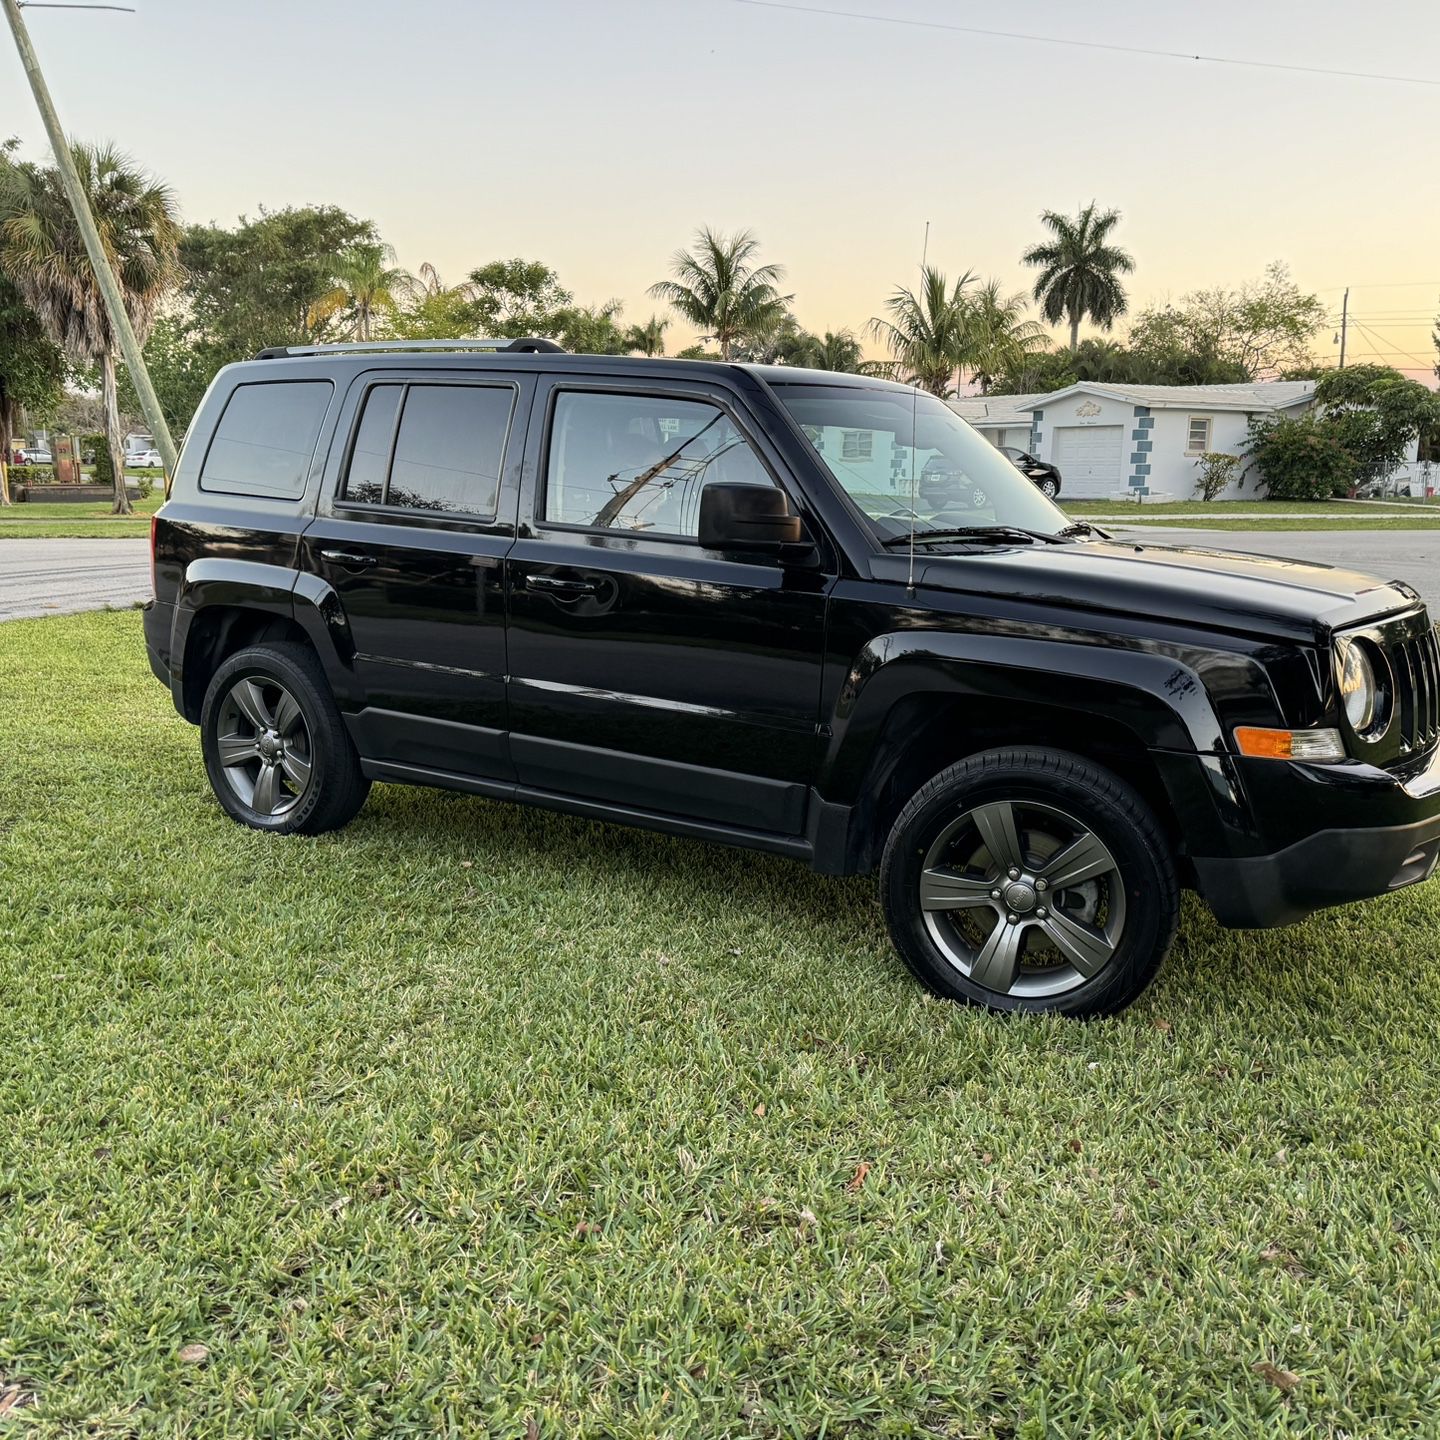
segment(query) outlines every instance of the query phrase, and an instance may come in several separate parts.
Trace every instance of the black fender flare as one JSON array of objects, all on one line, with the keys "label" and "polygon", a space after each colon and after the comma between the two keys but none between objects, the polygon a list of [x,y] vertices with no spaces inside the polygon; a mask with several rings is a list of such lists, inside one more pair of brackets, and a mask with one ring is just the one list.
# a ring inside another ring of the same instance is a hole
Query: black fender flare
[{"label": "black fender flare", "polygon": [[1156,650],[979,633],[911,631],[885,633],[870,640],[855,658],[837,698],[816,788],[827,803],[852,806],[861,801],[867,780],[886,769],[888,760],[880,750],[887,720],[896,704],[919,695],[955,698],[972,697],[1080,711],[1123,727],[1146,749],[1208,754],[1224,750],[1223,726],[1199,673],[1181,657]]},{"label": "black fender flare", "polygon": [[241,610],[250,615],[267,615],[299,625],[315,649],[342,710],[353,695],[354,645],[341,601],[331,585],[319,577],[283,566],[226,557],[204,557],[188,564],[175,605],[171,636],[171,690],[177,707],[183,715],[187,648],[195,622],[208,611],[223,608]]}]

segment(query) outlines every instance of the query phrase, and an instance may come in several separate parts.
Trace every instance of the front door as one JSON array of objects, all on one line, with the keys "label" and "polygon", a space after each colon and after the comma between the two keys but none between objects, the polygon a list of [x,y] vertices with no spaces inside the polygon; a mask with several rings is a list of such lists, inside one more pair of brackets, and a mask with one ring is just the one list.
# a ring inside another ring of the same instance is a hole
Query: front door
[{"label": "front door", "polygon": [[818,556],[805,563],[703,551],[696,541],[700,494],[710,481],[778,485],[779,465],[746,431],[739,404],[718,404],[709,388],[671,384],[657,389],[553,380],[541,389],[530,439],[519,538],[509,557],[511,754],[522,785],[752,831],[795,836],[802,831],[816,754],[825,606],[833,569]]},{"label": "front door", "polygon": [[339,599],[354,646],[358,706],[347,717],[363,757],[404,766],[504,780],[513,778],[506,745],[504,557],[513,541],[515,500],[532,380],[488,372],[482,377],[425,370],[367,376],[348,398],[339,433],[351,437],[333,464],[318,517],[302,537],[302,565],[327,580]]}]

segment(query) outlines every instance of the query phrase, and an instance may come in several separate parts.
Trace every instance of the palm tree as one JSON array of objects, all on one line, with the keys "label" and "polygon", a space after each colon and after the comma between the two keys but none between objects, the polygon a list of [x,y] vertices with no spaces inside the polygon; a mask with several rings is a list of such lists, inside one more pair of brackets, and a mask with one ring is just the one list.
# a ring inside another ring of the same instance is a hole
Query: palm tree
[{"label": "palm tree", "polygon": [[1128,297],[1117,276],[1134,271],[1134,261],[1126,251],[1106,243],[1110,232],[1122,217],[1117,209],[1097,213],[1094,200],[1073,218],[1048,210],[1040,218],[1053,234],[1053,241],[1031,247],[1021,258],[1024,264],[1042,267],[1032,292],[1046,322],[1053,325],[1067,319],[1070,326],[1070,350],[1077,348],[1079,324],[1087,317],[1107,331],[1127,309]]},{"label": "palm tree", "polygon": [[672,259],[674,279],[656,283],[648,293],[670,304],[683,317],[720,346],[722,358],[731,359],[738,341],[751,333],[775,327],[793,296],[782,296],[777,288],[785,275],[782,266],[755,263],[760,244],[751,231],[743,230],[729,236],[705,227],[696,232],[694,251],[678,251]]},{"label": "palm tree", "polygon": [[[377,315],[395,311],[399,299],[422,289],[426,284],[394,264],[396,254],[390,246],[374,242],[354,244],[339,254],[334,265],[334,288],[312,305],[309,318],[311,328],[317,328],[342,311],[348,315],[347,333],[356,341],[369,341],[373,336],[373,326]],[[430,281],[438,283],[438,277],[430,266]]]},{"label": "palm tree", "polygon": [[[125,481],[116,374],[117,338],[57,168],[7,163],[0,167],[0,263],[53,342],[79,363],[100,365],[107,444],[114,476],[114,514],[131,513]],[[116,148],[72,144],[72,155],[135,335],[142,345],[151,331],[161,299],[182,277],[177,253],[181,234],[171,190],[143,172]]]},{"label": "palm tree", "polygon": [[669,321],[653,315],[645,325],[631,325],[625,333],[625,342],[628,350],[649,357],[661,356],[665,355],[664,333],[669,325]]},{"label": "palm tree", "polygon": [[1025,317],[1027,301],[1021,292],[1005,296],[998,278],[984,282],[967,303],[974,334],[969,368],[984,394],[998,375],[1024,369],[1032,357],[1048,348],[1050,341],[1040,323]]},{"label": "palm tree", "polygon": [[802,331],[794,338],[793,342],[783,347],[778,358],[785,364],[812,369],[843,373],[859,373],[863,362],[860,344],[848,329],[838,332],[826,331],[822,337]]},{"label": "palm tree", "polygon": [[975,277],[968,270],[950,288],[942,271],[926,266],[917,293],[899,286],[886,304],[890,318],[876,317],[869,322],[869,334],[886,345],[894,358],[896,371],[906,380],[942,398],[953,391],[959,370],[971,363],[974,347],[974,333],[966,290]]}]

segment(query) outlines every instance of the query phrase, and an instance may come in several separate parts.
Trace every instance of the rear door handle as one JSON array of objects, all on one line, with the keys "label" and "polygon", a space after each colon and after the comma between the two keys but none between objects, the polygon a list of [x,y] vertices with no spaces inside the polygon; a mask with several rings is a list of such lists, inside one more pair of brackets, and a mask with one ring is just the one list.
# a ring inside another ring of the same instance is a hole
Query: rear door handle
[{"label": "rear door handle", "polygon": [[336,564],[352,568],[372,568],[378,563],[375,556],[333,549],[322,549],[320,553],[322,558]]},{"label": "rear door handle", "polygon": [[526,588],[553,594],[575,596],[597,594],[599,589],[598,581],[584,579],[570,579],[542,574],[532,573],[526,575],[524,582]]}]

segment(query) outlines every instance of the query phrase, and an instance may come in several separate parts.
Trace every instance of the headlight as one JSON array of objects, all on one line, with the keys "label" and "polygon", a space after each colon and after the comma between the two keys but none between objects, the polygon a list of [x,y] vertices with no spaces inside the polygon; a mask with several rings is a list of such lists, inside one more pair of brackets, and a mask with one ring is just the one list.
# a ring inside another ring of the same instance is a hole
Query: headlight
[{"label": "headlight", "polygon": [[1374,666],[1362,642],[1341,640],[1337,644],[1336,657],[1340,700],[1347,723],[1355,734],[1365,738],[1371,738],[1371,732],[1377,728],[1377,719],[1384,720],[1389,718],[1378,715],[1381,697]]}]

